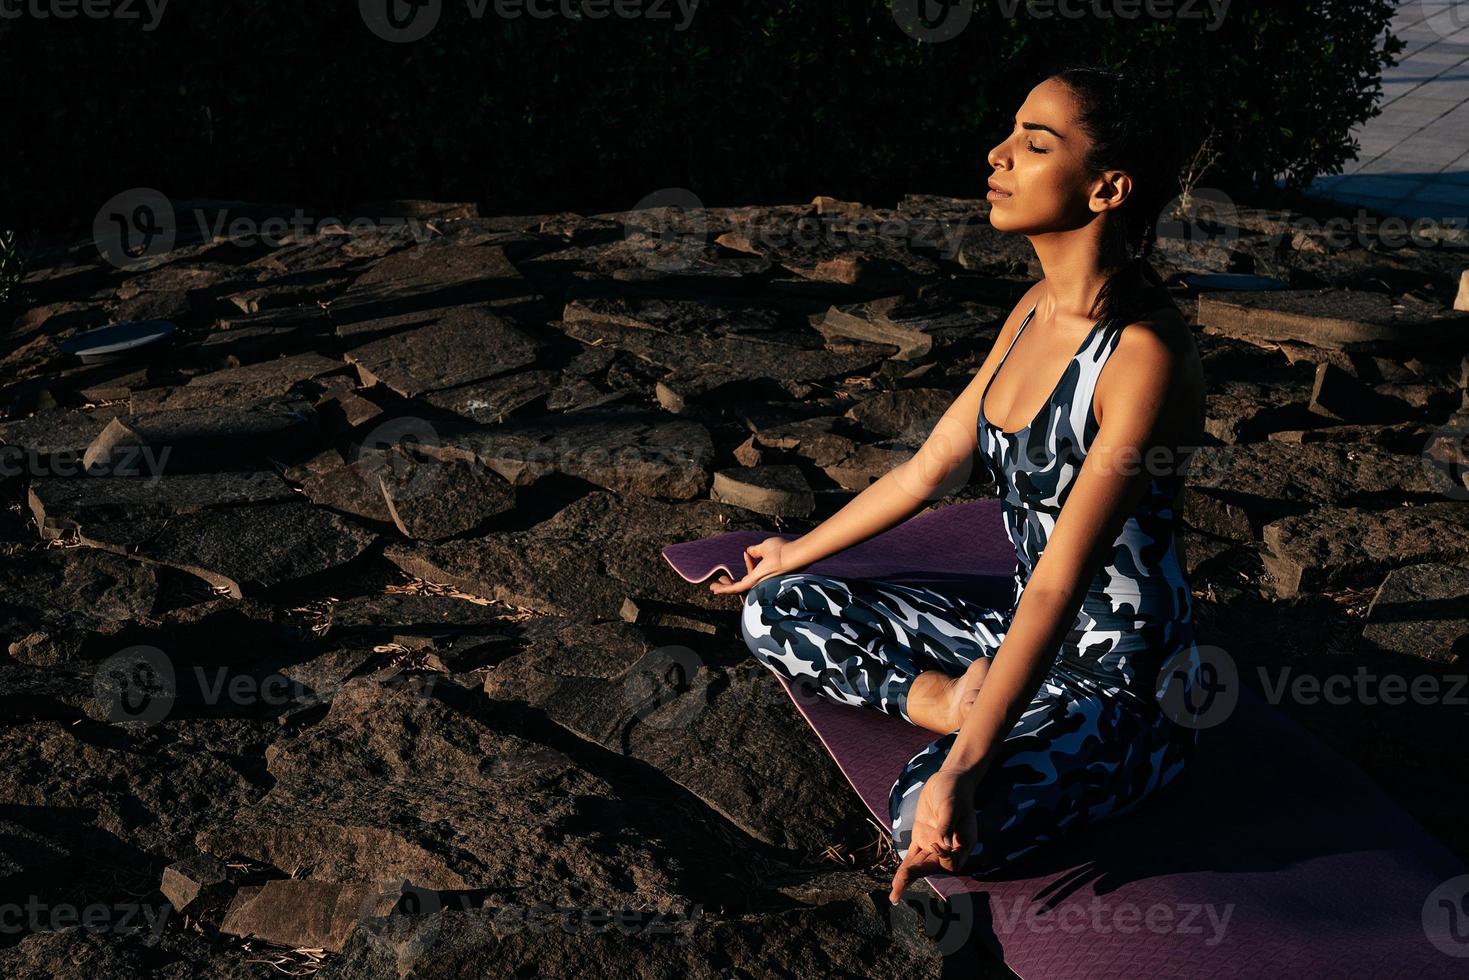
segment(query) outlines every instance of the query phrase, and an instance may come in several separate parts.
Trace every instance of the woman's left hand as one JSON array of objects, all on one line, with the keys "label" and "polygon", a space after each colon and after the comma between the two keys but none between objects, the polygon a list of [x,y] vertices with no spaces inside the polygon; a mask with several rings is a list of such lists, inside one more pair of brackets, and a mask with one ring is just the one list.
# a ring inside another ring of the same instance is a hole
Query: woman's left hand
[{"label": "woman's left hand", "polygon": [[973,780],[941,769],[926,781],[921,790],[914,813],[914,823],[909,849],[894,877],[889,902],[896,905],[907,886],[915,878],[941,872],[957,873],[968,858],[978,839],[977,820],[973,802],[974,788]]}]

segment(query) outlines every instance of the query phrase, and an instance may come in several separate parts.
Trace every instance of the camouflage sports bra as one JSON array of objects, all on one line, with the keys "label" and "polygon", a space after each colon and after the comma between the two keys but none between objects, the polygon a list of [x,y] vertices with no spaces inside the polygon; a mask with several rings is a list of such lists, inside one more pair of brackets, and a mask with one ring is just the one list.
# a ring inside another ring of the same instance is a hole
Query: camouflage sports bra
[{"label": "camouflage sports bra", "polygon": [[[1191,591],[1176,548],[1173,503],[1184,477],[1177,472],[1152,478],[1147,493],[1121,529],[1109,560],[1090,583],[1076,622],[1057,655],[1056,667],[1098,681],[1152,696],[1162,662],[1194,639]],[[1098,379],[1123,330],[1117,321],[1098,321],[1088,333],[1053,391],[1029,425],[1009,433],[987,422],[983,399],[1020,335],[1035,314],[1034,306],[1014,336],[982,392],[977,422],[979,450],[996,479],[1002,501],[1002,510],[1017,556],[1010,615],[1038,561],[1099,428],[1092,401]]]}]

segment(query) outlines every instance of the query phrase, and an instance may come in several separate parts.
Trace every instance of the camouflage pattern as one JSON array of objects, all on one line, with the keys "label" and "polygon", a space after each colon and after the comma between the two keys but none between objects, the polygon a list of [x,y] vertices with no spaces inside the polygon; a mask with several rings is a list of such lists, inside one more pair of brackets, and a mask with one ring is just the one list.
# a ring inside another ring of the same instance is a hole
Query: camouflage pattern
[{"label": "camouflage pattern", "polygon": [[839,703],[874,708],[913,723],[906,711],[907,693],[915,676],[924,670],[939,670],[952,675],[962,674],[979,656],[993,657],[1009,624],[1001,612],[958,598],[919,588],[862,579],[845,579],[800,572],[772,576],[757,583],[747,594],[742,611],[742,631],[753,655],[770,669]]},{"label": "camouflage pattern", "polygon": [[[1120,531],[1110,559],[1091,583],[1075,622],[1030,704],[998,747],[975,794],[979,837],[964,870],[975,875],[994,871],[1037,848],[1099,819],[1123,815],[1180,774],[1195,754],[1199,726],[1166,715],[1158,702],[1166,684],[1180,682],[1190,691],[1200,669],[1190,589],[1177,554],[1172,506],[1183,477],[1177,472],[1153,477],[1147,494]],[[1122,331],[1104,320],[1093,327],[1032,423],[1010,434],[987,422],[982,394],[977,421],[979,454],[995,475],[1017,560],[1009,609],[992,609],[930,590],[889,583],[794,572],[765,578],[746,594],[741,630],[754,656],[769,668],[840,703],[870,707],[905,719],[907,693],[917,673],[934,668],[958,676],[979,656],[994,657],[1099,427],[1092,403],[1098,377]],[[889,802],[891,828],[900,856],[908,852],[915,806],[924,783],[943,763],[958,734],[949,732],[912,757],[892,787]],[[1032,309],[1016,334],[1017,340],[1036,312]]]}]

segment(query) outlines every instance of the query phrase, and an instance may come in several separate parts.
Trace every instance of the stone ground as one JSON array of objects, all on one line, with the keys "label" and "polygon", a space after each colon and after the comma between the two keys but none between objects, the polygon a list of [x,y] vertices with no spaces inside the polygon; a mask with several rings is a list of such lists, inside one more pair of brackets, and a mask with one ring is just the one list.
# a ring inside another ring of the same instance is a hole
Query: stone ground
[{"label": "stone ground", "polygon": [[[985,202],[910,195],[891,210],[821,198],[800,206],[480,218],[470,206],[402,202],[376,209],[372,226],[289,242],[193,241],[113,267],[87,242],[56,250],[28,275],[0,339],[1,404],[0,737],[8,763],[0,783],[0,973],[6,977],[384,975],[1006,976],[974,943],[942,936],[934,905],[886,906],[894,853],[772,677],[746,654],[737,625],[738,600],[680,580],[657,554],[663,544],[740,528],[808,529],[909,453],[983,360],[1007,311],[1039,273],[1026,241],[992,231]],[[1285,216],[1242,209],[1229,227],[1187,217],[1168,226],[1155,262],[1163,274],[1246,272],[1286,279],[1287,292],[1200,295],[1178,286],[1210,376],[1208,432],[1180,509],[1202,629],[1253,684],[1258,672],[1398,674],[1452,685],[1469,644],[1469,487],[1464,478],[1466,316],[1451,310],[1466,249],[1439,242],[1391,249],[1327,242]],[[1368,769],[1437,835],[1465,855],[1466,710],[1447,695],[1428,705],[1287,698],[1283,706]],[[81,364],[58,346],[88,327],[155,317],[176,323],[173,343],[109,363]],[[994,494],[979,477],[937,506]]]},{"label": "stone ground", "polygon": [[1390,30],[1406,43],[1397,65],[1384,71],[1379,115],[1359,125],[1352,134],[1360,142],[1360,152],[1339,174],[1320,177],[1311,183],[1311,193],[1409,219],[1455,220],[1462,229],[1469,218],[1469,92],[1469,10],[1461,0],[1400,0]]}]

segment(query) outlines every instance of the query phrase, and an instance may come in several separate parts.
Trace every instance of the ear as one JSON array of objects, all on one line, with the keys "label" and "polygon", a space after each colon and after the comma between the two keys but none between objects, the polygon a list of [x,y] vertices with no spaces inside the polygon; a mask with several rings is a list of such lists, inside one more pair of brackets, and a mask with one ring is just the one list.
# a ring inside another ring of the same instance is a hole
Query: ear
[{"label": "ear", "polygon": [[1118,208],[1125,202],[1131,192],[1131,177],[1123,170],[1108,170],[1101,173],[1093,189],[1089,202],[1090,208],[1097,213]]}]

